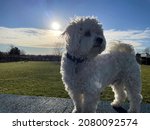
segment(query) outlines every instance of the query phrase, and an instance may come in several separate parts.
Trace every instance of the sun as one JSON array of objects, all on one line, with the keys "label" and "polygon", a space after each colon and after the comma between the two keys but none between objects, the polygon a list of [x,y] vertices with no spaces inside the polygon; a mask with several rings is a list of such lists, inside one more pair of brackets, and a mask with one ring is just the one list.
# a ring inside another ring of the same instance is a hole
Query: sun
[{"label": "sun", "polygon": [[57,30],[61,29],[60,28],[60,24],[57,22],[53,22],[51,25],[52,29]]}]

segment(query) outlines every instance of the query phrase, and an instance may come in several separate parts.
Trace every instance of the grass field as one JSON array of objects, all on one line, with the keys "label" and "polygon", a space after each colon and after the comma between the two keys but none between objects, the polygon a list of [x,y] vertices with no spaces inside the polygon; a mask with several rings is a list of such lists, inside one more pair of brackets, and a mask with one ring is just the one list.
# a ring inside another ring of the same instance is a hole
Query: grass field
[{"label": "grass field", "polygon": [[[10,94],[27,95],[43,96],[56,97],[62,97],[64,98],[69,97],[64,89],[63,84],[61,80],[61,76],[59,72],[60,63],[50,62],[14,62],[12,63],[0,63],[0,93]],[[143,101],[147,103],[150,103],[150,66],[148,66],[142,65],[142,81],[143,87],[142,91],[143,97]],[[102,100],[113,100],[113,93],[110,88],[107,88],[101,96]]]}]

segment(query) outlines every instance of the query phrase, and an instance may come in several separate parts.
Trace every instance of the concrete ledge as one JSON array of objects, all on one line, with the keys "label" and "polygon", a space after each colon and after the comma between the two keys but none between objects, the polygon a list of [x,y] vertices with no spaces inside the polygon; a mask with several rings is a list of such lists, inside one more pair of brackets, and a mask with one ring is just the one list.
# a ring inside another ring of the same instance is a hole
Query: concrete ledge
[{"label": "concrete ledge", "polygon": [[[49,97],[35,96],[22,96],[7,94],[0,94],[0,113],[69,113],[71,112],[73,108],[73,104],[71,100],[72,99],[58,98]],[[110,102],[102,101],[100,103],[99,101],[97,112],[100,113],[126,113],[129,106],[128,102],[127,104],[126,102],[122,107],[118,108],[112,108],[110,104]],[[142,104],[141,112],[144,113],[149,113],[150,111],[150,104]]]}]

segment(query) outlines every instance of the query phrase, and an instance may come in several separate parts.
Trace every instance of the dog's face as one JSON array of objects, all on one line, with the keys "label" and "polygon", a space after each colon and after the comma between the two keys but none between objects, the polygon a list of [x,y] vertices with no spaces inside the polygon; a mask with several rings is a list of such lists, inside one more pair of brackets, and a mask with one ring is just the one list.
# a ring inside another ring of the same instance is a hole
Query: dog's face
[{"label": "dog's face", "polygon": [[66,29],[64,33],[62,34],[66,34],[67,47],[67,51],[68,51],[74,55],[74,56],[81,57],[91,57],[95,56],[103,51],[104,51],[106,43],[105,36],[104,38],[103,31],[101,25],[98,21],[97,19],[88,17],[83,17],[79,18],[75,18]]}]

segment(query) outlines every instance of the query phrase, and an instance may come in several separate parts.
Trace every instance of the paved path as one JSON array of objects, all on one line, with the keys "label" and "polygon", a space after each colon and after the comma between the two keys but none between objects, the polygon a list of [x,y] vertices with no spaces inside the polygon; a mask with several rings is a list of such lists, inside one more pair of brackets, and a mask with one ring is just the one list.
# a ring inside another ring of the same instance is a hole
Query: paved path
[{"label": "paved path", "polygon": [[[8,94],[0,94],[0,113],[69,113],[72,111],[73,107],[72,101],[70,99],[60,98],[45,97],[39,96],[20,96]],[[124,104],[122,108],[113,108],[110,106],[110,102],[101,101],[98,105],[98,109],[97,112],[106,113],[124,112],[125,114],[128,107],[128,103]],[[150,104],[142,104],[142,108],[141,112],[146,113],[144,112],[149,113],[150,111]]]}]

